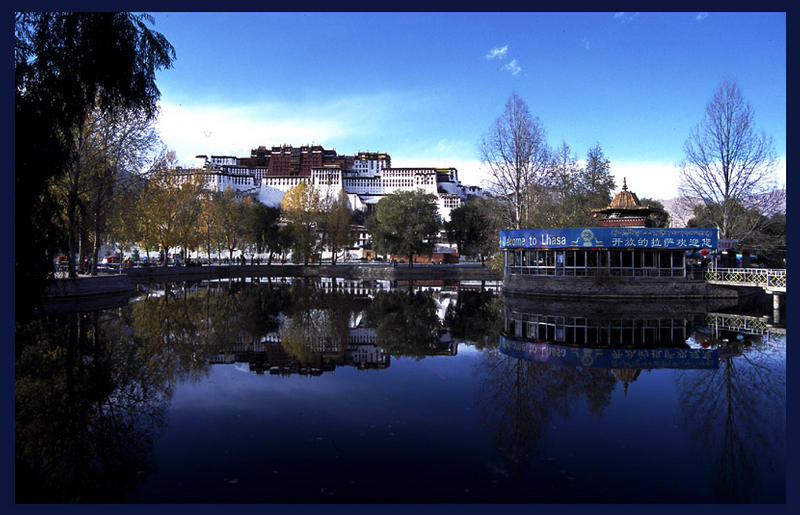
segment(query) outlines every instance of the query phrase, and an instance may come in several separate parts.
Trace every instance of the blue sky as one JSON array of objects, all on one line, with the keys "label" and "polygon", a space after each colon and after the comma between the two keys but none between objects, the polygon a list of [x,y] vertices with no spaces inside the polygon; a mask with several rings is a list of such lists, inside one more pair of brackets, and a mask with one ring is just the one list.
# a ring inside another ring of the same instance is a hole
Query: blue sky
[{"label": "blue sky", "polygon": [[[755,111],[757,128],[773,137],[778,156],[786,155],[786,21],[784,13],[154,13],[156,30],[163,33],[176,49],[175,67],[158,73],[162,110],[158,126],[165,142],[187,166],[197,154],[249,155],[250,148],[261,145],[316,143],[348,155],[361,150],[389,152],[394,166],[457,166],[462,182],[480,185],[486,178],[477,152],[480,139],[500,113],[512,91],[516,91],[541,120],[551,147],[566,141],[580,159],[597,142],[610,160],[619,188],[623,175],[638,195],[664,199],[674,197],[678,182],[677,164],[690,129],[701,120],[706,104],[723,78],[735,79]],[[781,164],[778,181],[785,184],[785,164]]]}]

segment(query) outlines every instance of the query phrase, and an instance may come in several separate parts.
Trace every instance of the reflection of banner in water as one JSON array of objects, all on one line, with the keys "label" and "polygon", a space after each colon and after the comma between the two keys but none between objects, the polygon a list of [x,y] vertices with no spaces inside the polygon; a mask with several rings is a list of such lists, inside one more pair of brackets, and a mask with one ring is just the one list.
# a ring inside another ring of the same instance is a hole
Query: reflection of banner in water
[{"label": "reflection of banner in water", "polygon": [[719,369],[719,354],[717,349],[682,349],[666,348],[644,349],[599,349],[583,348],[543,343],[524,342],[501,336],[500,343],[500,351],[509,356],[530,361],[565,366],[608,368],[657,369],[662,368],[685,369]]}]

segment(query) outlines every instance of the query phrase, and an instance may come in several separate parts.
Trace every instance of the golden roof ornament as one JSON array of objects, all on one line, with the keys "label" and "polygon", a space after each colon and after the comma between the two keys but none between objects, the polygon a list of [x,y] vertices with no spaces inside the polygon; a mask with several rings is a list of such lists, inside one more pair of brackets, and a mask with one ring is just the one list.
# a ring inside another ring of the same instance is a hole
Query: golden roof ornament
[{"label": "golden roof ornament", "polygon": [[637,196],[634,192],[628,190],[626,178],[624,176],[622,190],[618,193],[606,208],[591,210],[594,216],[602,215],[597,225],[604,226],[614,226],[645,227],[650,225],[649,215],[652,211],[648,206],[642,206]]}]

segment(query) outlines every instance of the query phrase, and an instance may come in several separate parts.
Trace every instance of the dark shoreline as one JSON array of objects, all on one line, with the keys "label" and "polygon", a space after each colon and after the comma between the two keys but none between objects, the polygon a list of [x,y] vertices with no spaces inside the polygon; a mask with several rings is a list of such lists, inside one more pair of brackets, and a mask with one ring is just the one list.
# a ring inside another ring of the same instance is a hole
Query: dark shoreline
[{"label": "dark shoreline", "polygon": [[434,265],[428,264],[416,264],[412,267],[400,263],[397,267],[386,264],[348,264],[331,265],[301,265],[293,264],[271,265],[228,265],[193,267],[156,267],[134,268],[124,271],[132,282],[147,281],[196,280],[247,277],[333,277],[350,279],[379,280],[471,280],[502,281],[502,274],[490,268],[472,264],[455,265],[451,264]]},{"label": "dark shoreline", "polygon": [[412,267],[404,266],[352,264],[330,265],[290,265],[230,265],[186,267],[182,266],[150,267],[125,269],[122,274],[112,275],[84,276],[73,279],[55,279],[48,287],[45,294],[46,300],[75,298],[104,295],[117,295],[134,291],[137,283],[169,282],[254,277],[332,277],[359,280],[387,280],[502,281],[502,275],[490,268],[477,265],[440,265],[418,264]]},{"label": "dark shoreline", "polygon": [[75,304],[124,304],[136,291],[137,284],[144,284],[225,279],[280,277],[328,277],[355,280],[422,281],[440,281],[451,282],[470,281],[503,282],[503,290],[508,296],[558,302],[558,300],[656,302],[668,300],[705,301],[712,299],[722,299],[735,302],[743,293],[734,288],[709,285],[702,281],[671,281],[660,279],[649,281],[621,281],[612,285],[605,281],[571,277],[503,278],[501,272],[475,264],[424,264],[391,266],[387,264],[348,264],[333,265],[309,265],[285,264],[261,265],[221,265],[186,267],[182,266],[148,267],[124,269],[122,274],[56,280],[48,286],[43,304],[45,311],[75,308]]}]

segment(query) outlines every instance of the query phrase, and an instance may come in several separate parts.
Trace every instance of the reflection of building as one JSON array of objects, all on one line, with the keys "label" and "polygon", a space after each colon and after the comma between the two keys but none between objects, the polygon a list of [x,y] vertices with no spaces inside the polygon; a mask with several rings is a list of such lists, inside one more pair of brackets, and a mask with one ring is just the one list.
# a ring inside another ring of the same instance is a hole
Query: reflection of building
[{"label": "reflection of building", "polygon": [[219,355],[210,363],[217,364],[229,364],[239,362],[248,362],[251,371],[261,375],[267,372],[271,374],[286,375],[298,374],[303,375],[320,375],[324,372],[333,371],[338,366],[352,366],[361,370],[368,369],[384,369],[390,366],[390,356],[374,343],[375,336],[373,331],[355,328],[350,331],[344,351],[336,344],[326,345],[318,341],[310,348],[310,352],[302,361],[285,350],[275,332],[258,342],[237,344],[233,346],[232,353]]},{"label": "reflection of building", "polygon": [[717,230],[710,228],[690,228],[682,229],[649,227],[650,208],[640,205],[636,195],[627,190],[627,184],[607,208],[595,210],[595,215],[600,217],[597,227],[548,229],[524,229],[501,231],[500,244],[504,258],[504,288],[506,292],[566,296],[689,298],[737,297],[735,291],[707,284],[699,273],[696,279],[687,265],[686,252],[704,249],[711,250],[717,247]]},{"label": "reflection of building", "polygon": [[438,341],[429,347],[426,354],[430,356],[456,356],[458,352],[458,343],[453,340],[452,336],[449,332],[443,331],[439,335]]},{"label": "reflection of building", "polygon": [[687,341],[704,318],[700,305],[689,303],[677,303],[648,306],[633,302],[629,303],[610,302],[607,310],[600,302],[538,302],[512,297],[505,297],[504,326],[500,339],[500,351],[510,357],[556,366],[601,368],[610,370],[625,389],[638,378],[640,371],[661,368],[690,369],[718,369],[720,355],[718,350],[691,347]]},{"label": "reflection of building", "polygon": [[601,347],[620,347],[647,348],[665,346],[684,346],[692,331],[693,324],[689,319],[682,317],[649,316],[600,318],[587,318],[579,314],[558,315],[512,311],[506,308],[504,329],[507,336],[527,340]]},{"label": "reflection of building", "polygon": [[616,378],[619,382],[623,383],[624,392],[627,393],[628,387],[632,383],[640,376],[641,370],[635,369],[612,369],[612,372]]}]

